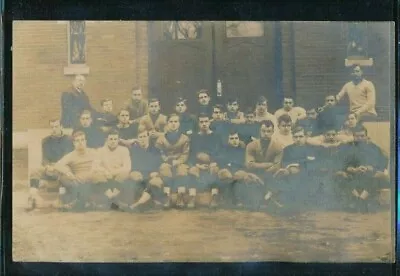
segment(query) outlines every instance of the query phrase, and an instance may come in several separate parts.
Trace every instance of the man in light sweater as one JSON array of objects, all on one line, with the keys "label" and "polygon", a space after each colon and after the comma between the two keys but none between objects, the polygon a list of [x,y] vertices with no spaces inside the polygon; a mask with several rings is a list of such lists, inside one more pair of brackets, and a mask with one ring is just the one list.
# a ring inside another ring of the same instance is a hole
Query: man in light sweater
[{"label": "man in light sweater", "polygon": [[376,98],[375,85],[370,81],[366,80],[363,76],[363,71],[359,65],[354,65],[352,68],[352,74],[351,72],[352,80],[346,83],[336,97],[337,101],[339,101],[346,95],[348,96],[350,105],[349,112],[351,113],[355,113],[362,121],[374,119],[377,117],[377,113],[375,109]]},{"label": "man in light sweater", "polygon": [[277,119],[281,116],[285,114],[289,115],[291,117],[293,125],[295,125],[298,120],[301,120],[306,118],[307,116],[306,111],[304,108],[297,106],[295,108],[293,98],[289,97],[285,97],[283,103],[283,107],[279,109],[275,112],[275,116]]},{"label": "man in light sweater", "polygon": [[276,139],[282,143],[284,147],[291,145],[292,143],[293,145],[292,128],[292,120],[290,116],[286,114],[282,114],[278,119],[278,131],[273,134],[272,139]]}]

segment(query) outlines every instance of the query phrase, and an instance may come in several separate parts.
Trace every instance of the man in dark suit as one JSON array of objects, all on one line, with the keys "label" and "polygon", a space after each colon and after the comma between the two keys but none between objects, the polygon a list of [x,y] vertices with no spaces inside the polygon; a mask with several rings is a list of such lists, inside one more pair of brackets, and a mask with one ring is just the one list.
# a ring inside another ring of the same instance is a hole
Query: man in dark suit
[{"label": "man in dark suit", "polygon": [[82,75],[76,75],[72,85],[73,86],[71,90],[67,92],[62,92],[61,103],[61,124],[66,128],[75,128],[79,126],[79,117],[83,110],[88,110],[94,113],[94,110],[91,105],[89,99],[87,95],[83,90],[85,83],[85,77]]}]

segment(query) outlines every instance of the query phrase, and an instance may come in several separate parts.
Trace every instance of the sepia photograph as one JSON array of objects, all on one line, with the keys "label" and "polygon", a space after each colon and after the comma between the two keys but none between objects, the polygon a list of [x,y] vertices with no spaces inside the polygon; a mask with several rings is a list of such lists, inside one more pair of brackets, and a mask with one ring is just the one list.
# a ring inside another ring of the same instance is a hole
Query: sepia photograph
[{"label": "sepia photograph", "polygon": [[12,261],[35,262],[263,262],[371,262],[390,263],[395,260],[395,156],[394,131],[395,57],[394,22],[188,21],[14,21],[12,38],[13,128]]}]

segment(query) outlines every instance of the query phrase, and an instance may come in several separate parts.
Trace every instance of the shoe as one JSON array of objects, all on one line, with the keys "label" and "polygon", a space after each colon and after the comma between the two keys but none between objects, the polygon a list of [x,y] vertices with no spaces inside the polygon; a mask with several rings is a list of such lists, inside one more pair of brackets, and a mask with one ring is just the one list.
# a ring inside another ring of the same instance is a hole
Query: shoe
[{"label": "shoe", "polygon": [[209,207],[213,209],[217,208],[218,206],[217,196],[216,195],[212,195],[211,201]]},{"label": "shoe", "polygon": [[192,209],[194,209],[196,204],[195,199],[196,199],[195,196],[191,196],[189,200],[189,203],[187,204],[187,208]]},{"label": "shoe", "polygon": [[185,203],[184,201],[183,194],[179,194],[177,195],[176,206],[177,208],[181,209],[185,207]]}]

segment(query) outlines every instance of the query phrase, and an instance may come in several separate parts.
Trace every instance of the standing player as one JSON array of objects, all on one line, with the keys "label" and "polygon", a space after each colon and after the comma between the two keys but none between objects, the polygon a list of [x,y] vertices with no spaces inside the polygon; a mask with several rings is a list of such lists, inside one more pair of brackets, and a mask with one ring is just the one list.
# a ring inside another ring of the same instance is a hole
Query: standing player
[{"label": "standing player", "polygon": [[227,107],[227,111],[224,116],[231,124],[241,124],[245,122],[245,118],[244,113],[239,110],[239,103],[237,99],[229,99],[227,102],[226,109]]},{"label": "standing player", "polygon": [[275,116],[267,111],[268,107],[268,102],[266,98],[262,96],[258,99],[258,100],[256,104],[255,119],[255,121],[259,122],[267,120],[269,120],[273,122],[275,128],[277,125],[277,120]]},{"label": "standing player", "polygon": [[192,115],[187,112],[187,108],[186,99],[180,98],[178,98],[176,103],[175,110],[179,116],[180,118],[180,131],[184,134],[189,136],[193,134],[195,132],[196,126],[196,117]]},{"label": "standing player", "polygon": [[209,96],[209,91],[205,89],[201,89],[197,94],[198,100],[197,108],[195,109],[197,114],[197,115],[202,114],[206,114],[211,117],[213,112],[210,95]]},{"label": "standing player", "polygon": [[168,118],[167,132],[159,137],[156,142],[156,147],[161,151],[163,162],[160,168],[160,173],[164,183],[164,191],[168,198],[165,208],[170,207],[171,201],[171,193],[177,190],[178,194],[176,205],[177,207],[182,208],[185,206],[184,197],[186,190],[188,167],[187,163],[189,155],[189,138],[179,131],[180,123],[178,114],[171,114]]},{"label": "standing player", "polygon": [[49,122],[51,129],[51,135],[46,137],[42,141],[42,166],[37,170],[31,173],[30,178],[30,195],[28,199],[28,210],[34,209],[41,201],[41,199],[38,193],[39,185],[41,179],[48,180],[58,180],[58,175],[54,167],[55,163],[59,161],[62,157],[69,153],[73,150],[73,145],[71,140],[68,136],[63,134],[62,127],[60,123],[60,120],[56,119],[57,120],[50,120]]},{"label": "standing player", "polygon": [[305,131],[305,133],[307,137],[311,137],[315,135],[317,127],[317,117],[318,115],[315,108],[310,108],[306,111],[307,117],[304,119],[302,119],[298,120],[296,125],[300,127],[303,127]]},{"label": "standing player", "polygon": [[256,121],[255,120],[255,116],[253,110],[254,109],[249,108],[245,113],[245,123],[243,124],[238,125],[237,127],[239,134],[240,140],[244,142],[246,145],[259,137],[260,129],[260,123]]},{"label": "standing player", "polygon": [[277,119],[281,116],[285,114],[290,116],[292,120],[293,126],[299,120],[305,119],[306,117],[306,111],[304,108],[300,107],[294,107],[294,102],[293,98],[289,97],[285,97],[283,103],[283,107],[275,112],[275,116]]},{"label": "standing player", "polygon": [[121,109],[118,115],[118,123],[116,126],[117,131],[118,129],[119,134],[120,144],[129,148],[133,143],[135,143],[138,132],[139,127],[138,123],[131,123],[130,116],[128,109]]},{"label": "standing player", "polygon": [[101,101],[102,111],[97,114],[96,123],[94,124],[98,127],[105,133],[111,130],[112,127],[116,127],[114,126],[118,123],[117,116],[112,113],[113,109],[113,101],[110,99],[105,99]]},{"label": "standing player", "polygon": [[105,135],[93,122],[92,112],[88,110],[84,110],[81,115],[80,118],[80,126],[75,130],[79,130],[84,132],[86,136],[87,142],[87,146],[90,148],[99,148],[103,146],[104,146],[105,139]]},{"label": "standing player", "polygon": [[336,129],[340,129],[343,124],[344,120],[344,119],[343,115],[338,106],[337,103],[336,99],[334,95],[329,95],[325,97],[325,103],[324,107],[320,108],[317,110],[319,113],[317,117],[317,123],[316,127],[317,127],[316,131],[313,135],[320,135],[324,133],[325,132],[325,128],[326,126],[333,127]]},{"label": "standing player", "polygon": [[219,136],[222,141],[226,141],[230,125],[229,121],[225,118],[222,105],[217,104],[213,108],[212,121],[210,125],[210,129],[217,135]]},{"label": "standing player", "polygon": [[131,122],[129,123],[138,123],[141,117],[142,117],[147,114],[148,114],[148,105],[147,101],[143,99],[142,91],[140,87],[134,87],[131,92],[131,98],[125,103],[125,107],[124,108],[128,110],[130,117]]},{"label": "standing player", "polygon": [[165,131],[165,127],[167,124],[167,117],[164,115],[160,113],[161,108],[160,103],[158,99],[153,98],[149,102],[149,113],[141,118],[139,122],[139,125],[149,132],[150,136],[150,141],[153,145],[154,144],[158,137],[162,136],[163,135]]}]

